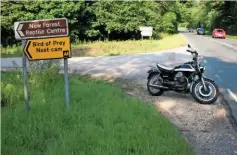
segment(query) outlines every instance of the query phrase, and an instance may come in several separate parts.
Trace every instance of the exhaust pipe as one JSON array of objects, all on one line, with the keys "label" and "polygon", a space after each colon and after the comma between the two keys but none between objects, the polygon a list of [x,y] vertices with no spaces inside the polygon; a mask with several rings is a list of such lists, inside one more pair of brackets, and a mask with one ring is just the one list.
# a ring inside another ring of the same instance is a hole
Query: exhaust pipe
[{"label": "exhaust pipe", "polygon": [[165,89],[168,90],[169,88],[164,86],[158,85],[149,84],[149,86],[161,89]]}]

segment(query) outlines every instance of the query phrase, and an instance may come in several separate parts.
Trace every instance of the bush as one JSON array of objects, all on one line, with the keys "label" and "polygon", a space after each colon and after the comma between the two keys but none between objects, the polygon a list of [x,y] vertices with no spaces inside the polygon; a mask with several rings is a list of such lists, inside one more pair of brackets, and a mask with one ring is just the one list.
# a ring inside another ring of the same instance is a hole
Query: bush
[{"label": "bush", "polygon": [[180,22],[179,27],[183,27],[187,28],[187,27],[189,23],[187,22],[183,22],[185,23],[181,23]]}]

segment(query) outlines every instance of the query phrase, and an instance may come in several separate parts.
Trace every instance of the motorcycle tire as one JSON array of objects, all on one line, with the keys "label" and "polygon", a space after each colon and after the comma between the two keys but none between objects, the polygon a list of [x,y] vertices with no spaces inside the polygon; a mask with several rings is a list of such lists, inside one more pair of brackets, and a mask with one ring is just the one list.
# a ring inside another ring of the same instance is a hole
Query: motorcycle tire
[{"label": "motorcycle tire", "polygon": [[159,76],[159,74],[151,74],[153,75],[149,76],[147,83],[147,87],[149,94],[151,94],[153,96],[159,96],[163,94],[164,90],[158,89],[157,87],[158,91],[157,92],[153,92],[152,89],[152,87],[148,85],[152,82],[150,81],[157,76]]},{"label": "motorcycle tire", "polygon": [[[207,95],[202,92],[205,92],[204,88],[203,88],[201,80],[199,80],[195,81],[192,87],[192,94],[193,98],[201,104],[213,104],[217,99],[219,95],[219,91],[218,87],[214,81],[208,79],[204,79],[206,85],[209,85],[207,86],[211,85],[211,90],[210,87],[206,87],[208,88],[207,92],[209,91],[213,92],[214,90],[214,95],[211,99],[207,100],[201,99],[199,95],[198,95],[196,91],[198,86],[202,85],[201,86],[201,88],[199,88],[198,93],[205,95]],[[204,90],[201,90],[202,89]]]}]

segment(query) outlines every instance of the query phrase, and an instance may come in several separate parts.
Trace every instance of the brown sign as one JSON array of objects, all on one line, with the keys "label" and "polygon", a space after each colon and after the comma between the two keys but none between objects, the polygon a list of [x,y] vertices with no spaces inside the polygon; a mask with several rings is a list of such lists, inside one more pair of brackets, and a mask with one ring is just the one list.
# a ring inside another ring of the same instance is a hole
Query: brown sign
[{"label": "brown sign", "polygon": [[20,40],[24,39],[33,38],[44,38],[53,37],[64,36],[68,36],[68,22],[66,18],[59,18],[57,19],[39,20],[28,21],[16,22],[14,23],[15,37],[16,39],[20,39]]}]

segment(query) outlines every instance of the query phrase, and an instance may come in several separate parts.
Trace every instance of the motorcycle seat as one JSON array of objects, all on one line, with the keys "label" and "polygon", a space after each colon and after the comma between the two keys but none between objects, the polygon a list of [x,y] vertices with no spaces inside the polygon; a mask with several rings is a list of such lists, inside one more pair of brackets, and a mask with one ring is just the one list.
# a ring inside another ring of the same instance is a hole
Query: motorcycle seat
[{"label": "motorcycle seat", "polygon": [[173,68],[169,67],[159,64],[157,64],[158,69],[164,72],[172,72],[173,70]]}]

